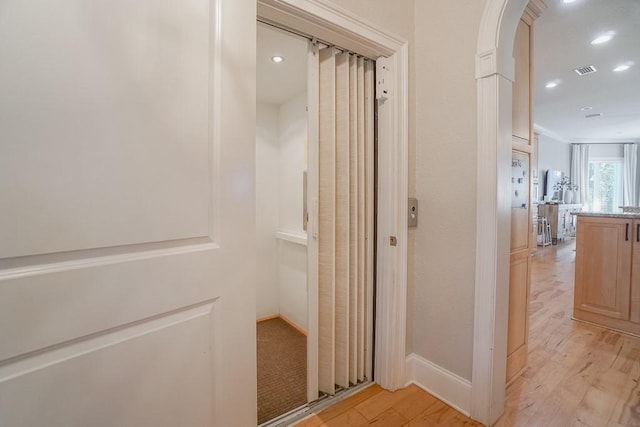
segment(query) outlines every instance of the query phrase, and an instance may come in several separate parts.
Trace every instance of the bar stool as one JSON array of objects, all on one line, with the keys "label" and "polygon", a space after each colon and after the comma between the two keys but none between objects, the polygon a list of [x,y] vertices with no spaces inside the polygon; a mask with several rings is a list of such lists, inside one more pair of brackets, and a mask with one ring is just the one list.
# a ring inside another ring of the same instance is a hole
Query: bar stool
[{"label": "bar stool", "polygon": [[538,228],[538,246],[546,246],[551,245],[552,241],[551,236],[551,228],[548,222],[546,217],[539,217],[538,220],[539,227]]}]

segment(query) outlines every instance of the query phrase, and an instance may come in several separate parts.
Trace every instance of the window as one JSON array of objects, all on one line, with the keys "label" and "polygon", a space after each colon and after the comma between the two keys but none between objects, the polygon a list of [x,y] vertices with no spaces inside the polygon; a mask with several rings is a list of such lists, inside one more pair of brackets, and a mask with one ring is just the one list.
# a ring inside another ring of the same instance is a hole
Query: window
[{"label": "window", "polygon": [[589,210],[597,212],[618,212],[622,202],[622,171],[623,167],[622,163],[622,159],[613,159],[593,160],[589,159],[589,184],[588,188],[589,196]]}]

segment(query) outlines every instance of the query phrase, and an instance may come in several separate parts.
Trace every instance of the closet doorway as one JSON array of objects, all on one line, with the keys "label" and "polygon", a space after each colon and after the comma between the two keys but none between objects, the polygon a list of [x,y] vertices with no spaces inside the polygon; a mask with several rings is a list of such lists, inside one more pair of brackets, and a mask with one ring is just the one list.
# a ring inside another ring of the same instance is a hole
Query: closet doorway
[{"label": "closet doorway", "polygon": [[257,40],[256,215],[256,238],[258,255],[257,342],[258,378],[258,424],[273,424],[319,400],[372,380],[374,196],[374,61],[262,23],[258,23]]}]

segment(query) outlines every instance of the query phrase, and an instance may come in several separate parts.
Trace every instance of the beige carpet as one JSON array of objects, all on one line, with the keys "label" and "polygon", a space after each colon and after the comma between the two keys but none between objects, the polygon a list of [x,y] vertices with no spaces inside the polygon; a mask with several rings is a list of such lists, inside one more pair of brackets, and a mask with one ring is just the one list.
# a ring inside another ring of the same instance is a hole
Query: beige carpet
[{"label": "beige carpet", "polygon": [[276,417],[306,404],[307,367],[306,348],[306,337],[280,318],[257,322],[257,364],[258,376],[257,380],[258,392],[258,425]]}]

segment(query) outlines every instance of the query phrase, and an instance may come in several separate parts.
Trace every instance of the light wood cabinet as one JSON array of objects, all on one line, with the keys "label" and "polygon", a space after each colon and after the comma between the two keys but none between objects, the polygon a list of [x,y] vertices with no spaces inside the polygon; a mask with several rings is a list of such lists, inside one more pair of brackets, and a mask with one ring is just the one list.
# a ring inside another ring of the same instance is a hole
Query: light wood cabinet
[{"label": "light wood cabinet", "polygon": [[507,335],[507,356],[506,379],[507,383],[511,382],[526,369],[528,352],[528,307],[530,283],[531,249],[533,243],[531,206],[531,159],[532,155],[531,136],[531,91],[530,87],[531,22],[526,13],[519,23],[514,42],[515,78],[513,90],[512,181],[509,298],[509,307]]},{"label": "light wood cabinet", "polygon": [[531,76],[531,27],[529,23],[521,19],[517,28],[515,36],[513,55],[515,63],[513,90],[512,122],[514,139],[519,139],[522,143],[529,144],[531,143]]},{"label": "light wood cabinet", "polygon": [[530,0],[518,24],[514,41],[513,56],[515,63],[512,106],[512,187],[509,301],[507,339],[506,382],[511,383],[527,368],[529,319],[528,310],[531,270],[531,259],[532,247],[536,246],[536,235],[532,226],[534,222],[531,211],[533,178],[537,179],[537,154],[532,129],[532,88],[531,84],[533,23],[547,5],[543,2]]},{"label": "light wood cabinet", "polygon": [[574,311],[575,318],[630,333],[640,335],[640,219],[620,217],[601,217],[579,216],[576,244]]}]

